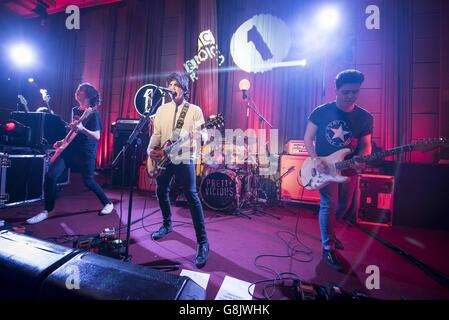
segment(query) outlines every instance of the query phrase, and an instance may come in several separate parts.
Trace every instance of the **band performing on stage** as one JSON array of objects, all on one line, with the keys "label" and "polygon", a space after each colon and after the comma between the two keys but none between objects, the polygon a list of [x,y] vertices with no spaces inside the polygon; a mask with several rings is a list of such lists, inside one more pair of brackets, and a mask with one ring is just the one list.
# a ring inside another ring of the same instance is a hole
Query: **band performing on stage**
[{"label": "band performing on stage", "polygon": [[445,193],[449,187],[449,40],[444,36],[449,19],[449,6],[444,0],[433,0],[424,6],[417,1],[400,2],[331,1],[331,7],[309,0],[286,1],[275,6],[269,1],[242,0],[170,1],[75,1],[68,7],[67,1],[26,1],[0,3],[0,35],[2,42],[0,61],[0,266],[0,298],[38,299],[195,300],[294,300],[449,299],[449,266],[447,258],[449,223]]}]

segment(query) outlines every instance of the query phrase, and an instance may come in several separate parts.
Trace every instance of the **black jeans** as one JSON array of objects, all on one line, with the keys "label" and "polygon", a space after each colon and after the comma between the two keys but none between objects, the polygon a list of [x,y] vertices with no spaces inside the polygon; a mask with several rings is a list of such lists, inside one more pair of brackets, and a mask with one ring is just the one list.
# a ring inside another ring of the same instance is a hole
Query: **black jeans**
[{"label": "black jeans", "polygon": [[[55,206],[55,202],[57,190],[57,180],[67,167],[73,167],[70,163],[69,159],[65,158],[62,154],[55,162],[51,164],[45,178],[44,186],[45,208],[49,212],[53,210]],[[82,165],[79,166],[80,171],[84,179],[84,183],[90,190],[94,192],[103,205],[105,205],[111,202],[107,197],[101,187],[97,183],[94,178],[95,163],[95,159],[90,159],[92,160],[87,161]]]},{"label": "black jeans", "polygon": [[166,169],[157,179],[157,188],[156,192],[163,217],[163,224],[166,226],[171,225],[171,211],[169,199],[169,184],[174,174],[177,181],[182,187],[184,193],[189,205],[196,236],[198,244],[205,244],[208,242],[207,237],[204,220],[204,215],[202,205],[199,198],[196,186],[195,168],[193,164],[186,164],[182,163],[177,165],[169,164]]}]

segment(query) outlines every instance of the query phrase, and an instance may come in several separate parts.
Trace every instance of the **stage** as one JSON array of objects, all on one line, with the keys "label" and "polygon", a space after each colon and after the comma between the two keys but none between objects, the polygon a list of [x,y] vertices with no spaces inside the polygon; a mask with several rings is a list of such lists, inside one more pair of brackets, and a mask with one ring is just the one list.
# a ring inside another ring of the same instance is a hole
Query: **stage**
[{"label": "stage", "polygon": [[[132,220],[136,222],[132,225],[130,247],[131,263],[150,267],[158,265],[180,264],[181,268],[171,273],[178,274],[184,269],[208,273],[210,277],[205,298],[214,300],[225,276],[231,276],[251,283],[275,278],[275,273],[293,273],[284,276],[320,285],[337,284],[349,292],[356,290],[378,299],[449,299],[449,290],[434,280],[415,265],[356,226],[342,221],[337,224],[336,234],[346,247],[340,253],[346,266],[352,269],[347,275],[336,272],[321,260],[321,247],[316,207],[285,203],[283,207],[270,208],[266,211],[280,218],[279,220],[270,215],[249,215],[252,219],[206,210],[205,217],[211,252],[206,266],[200,270],[195,267],[196,243],[189,210],[185,208],[172,206],[174,230],[162,240],[153,241],[150,236],[151,232],[158,229],[161,221],[161,211],[153,212],[159,208],[154,193],[138,191],[134,196]],[[118,228],[121,206],[123,214],[122,221],[126,224],[128,203],[128,190],[124,190],[123,200],[120,204],[120,189],[105,186],[106,193],[113,200],[116,210],[108,216],[98,216],[101,205],[92,193],[83,186],[80,177],[73,175],[71,184],[65,187],[59,194],[56,208],[49,219],[35,225],[26,225],[26,232],[39,239],[45,239],[71,247],[72,243],[67,236],[94,234],[111,227]],[[395,245],[436,270],[449,275],[449,262],[446,254],[449,243],[449,232],[426,229],[410,228],[392,225],[393,227],[369,228],[386,241]],[[43,203],[36,203],[31,205],[0,210],[0,218],[13,226],[25,225],[25,220],[41,210]],[[273,292],[267,287],[267,293],[273,299],[295,299],[295,291],[290,280],[286,281]],[[380,274],[380,289],[367,290],[364,283],[370,274],[366,272],[369,265],[378,266]],[[268,282],[256,284],[255,296],[263,297],[263,288],[273,282]],[[121,235],[124,240],[127,228],[123,228]],[[295,229],[300,243],[294,240]],[[98,181],[108,181],[97,176]],[[261,257],[255,260],[259,255],[273,255]]]}]

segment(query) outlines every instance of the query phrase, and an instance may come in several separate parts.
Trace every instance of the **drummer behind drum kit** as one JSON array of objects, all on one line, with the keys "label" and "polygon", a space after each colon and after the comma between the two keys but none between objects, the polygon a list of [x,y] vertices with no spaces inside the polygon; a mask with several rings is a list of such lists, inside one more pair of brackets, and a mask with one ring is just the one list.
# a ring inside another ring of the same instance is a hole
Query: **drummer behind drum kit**
[{"label": "drummer behind drum kit", "polygon": [[214,143],[213,151],[209,143],[202,147],[202,161],[201,180],[199,190],[200,197],[203,203],[212,210],[221,211],[244,216],[251,219],[246,213],[250,213],[246,209],[253,213],[272,215],[256,208],[261,205],[270,206],[276,203],[277,199],[277,191],[275,182],[267,178],[262,178],[259,174],[259,165],[257,153],[254,152],[253,145],[247,141],[242,145],[225,141],[221,141],[221,143]]}]

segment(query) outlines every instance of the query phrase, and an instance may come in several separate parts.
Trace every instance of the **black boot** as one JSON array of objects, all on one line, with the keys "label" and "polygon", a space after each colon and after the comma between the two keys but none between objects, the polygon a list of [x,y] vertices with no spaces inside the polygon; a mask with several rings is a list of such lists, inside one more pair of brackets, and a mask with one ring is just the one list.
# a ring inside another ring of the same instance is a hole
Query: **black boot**
[{"label": "black boot", "polygon": [[164,236],[172,231],[172,226],[170,225],[167,226],[163,225],[163,227],[162,225],[158,231],[153,232],[151,236],[153,240],[158,240],[164,237]]},{"label": "black boot", "polygon": [[335,248],[339,250],[344,250],[344,246],[342,242],[338,239],[336,237],[334,242],[335,244]]},{"label": "black boot", "polygon": [[340,262],[335,253],[335,251],[328,250],[324,250],[323,248],[323,258],[330,267],[339,272],[343,272],[344,271],[344,267],[343,266]]},{"label": "black boot", "polygon": [[198,247],[197,254],[196,258],[195,263],[198,268],[202,268],[206,263],[208,259],[209,251],[209,244],[207,243],[203,244],[199,244]]}]

